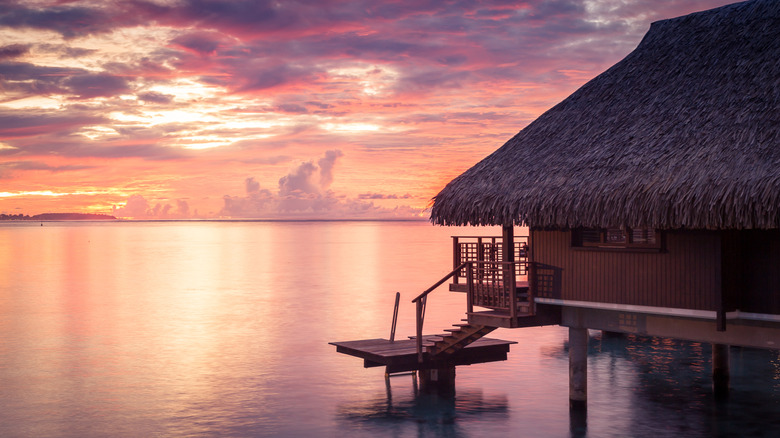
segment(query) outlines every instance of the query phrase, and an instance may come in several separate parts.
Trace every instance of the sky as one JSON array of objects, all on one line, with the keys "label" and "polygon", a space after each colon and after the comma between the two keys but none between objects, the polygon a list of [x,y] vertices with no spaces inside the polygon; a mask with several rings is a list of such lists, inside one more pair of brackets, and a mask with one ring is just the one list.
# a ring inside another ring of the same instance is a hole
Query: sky
[{"label": "sky", "polygon": [[49,212],[100,213],[135,219],[399,219],[426,218],[431,199],[452,179],[495,150],[534,119],[631,52],[654,21],[733,3],[727,0],[376,1],[56,0],[0,1],[0,213],[30,215]]}]

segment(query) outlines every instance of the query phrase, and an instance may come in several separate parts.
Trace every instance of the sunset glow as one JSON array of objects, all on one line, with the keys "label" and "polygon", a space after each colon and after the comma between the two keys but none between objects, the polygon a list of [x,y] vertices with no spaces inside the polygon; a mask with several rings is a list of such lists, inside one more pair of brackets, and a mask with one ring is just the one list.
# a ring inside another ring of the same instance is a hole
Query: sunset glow
[{"label": "sunset glow", "polygon": [[86,212],[111,214],[124,218],[417,218],[442,186],[501,145],[531,121],[633,50],[653,21],[724,5],[727,0],[464,2],[296,2],[191,0],[171,1],[38,0],[2,3],[0,18],[0,213]]}]

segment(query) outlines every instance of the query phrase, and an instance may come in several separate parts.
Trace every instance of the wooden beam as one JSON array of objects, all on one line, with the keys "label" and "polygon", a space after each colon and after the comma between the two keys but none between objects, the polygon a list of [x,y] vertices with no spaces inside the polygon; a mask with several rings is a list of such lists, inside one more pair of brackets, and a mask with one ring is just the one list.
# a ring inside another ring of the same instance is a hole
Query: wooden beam
[{"label": "wooden beam", "polygon": [[728,331],[718,331],[712,319],[705,319],[653,314],[562,306],[562,326],[572,327],[585,327],[593,329],[688,340],[692,341],[750,347],[776,349],[780,348],[780,323],[773,321],[760,321],[737,319],[729,321]]}]

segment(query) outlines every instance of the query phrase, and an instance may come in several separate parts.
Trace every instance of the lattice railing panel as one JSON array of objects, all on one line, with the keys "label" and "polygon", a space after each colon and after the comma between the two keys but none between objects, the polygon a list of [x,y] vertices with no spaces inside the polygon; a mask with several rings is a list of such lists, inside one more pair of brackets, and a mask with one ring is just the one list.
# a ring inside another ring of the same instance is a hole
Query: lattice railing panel
[{"label": "lattice railing panel", "polygon": [[477,306],[495,309],[502,309],[507,310],[511,309],[513,296],[516,292],[515,279],[512,271],[513,267],[513,263],[503,263],[475,262],[471,264],[472,298],[472,305]]},{"label": "lattice railing panel", "polygon": [[[468,237],[454,236],[455,243],[454,252],[453,266],[457,266],[465,262],[481,262],[485,261],[498,262],[503,261],[503,255],[502,238],[498,237]],[[515,238],[514,248],[515,273],[516,277],[526,277],[528,274],[528,236],[519,236]],[[467,274],[465,269],[459,271],[455,279],[456,284],[464,282]]]}]

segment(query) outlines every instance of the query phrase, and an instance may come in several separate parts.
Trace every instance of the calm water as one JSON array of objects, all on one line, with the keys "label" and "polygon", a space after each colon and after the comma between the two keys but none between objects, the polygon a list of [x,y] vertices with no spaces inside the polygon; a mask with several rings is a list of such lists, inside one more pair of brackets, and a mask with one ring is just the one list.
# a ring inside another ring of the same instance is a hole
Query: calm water
[{"label": "calm water", "polygon": [[[491,336],[518,341],[507,361],[458,368],[456,397],[447,399],[418,393],[410,375],[392,377],[387,385],[381,368],[363,369],[361,360],[336,353],[328,342],[389,336],[395,290],[403,294],[397,336],[414,334],[414,310],[409,300],[450,271],[452,234],[498,233],[494,230],[438,228],[422,223],[313,222],[272,223],[256,222],[186,223],[0,223],[0,437],[282,436],[613,437],[780,436],[780,359],[778,352],[732,348],[732,398],[726,403],[714,403],[710,386],[710,346],[651,338],[604,338],[592,331],[589,365],[589,408],[586,419],[569,415],[566,328],[500,329]],[[460,320],[465,309],[465,298],[441,288],[430,297],[425,332],[434,334]]]}]

